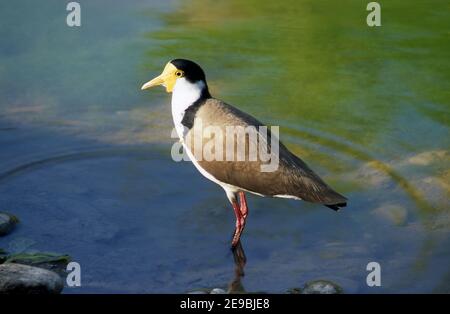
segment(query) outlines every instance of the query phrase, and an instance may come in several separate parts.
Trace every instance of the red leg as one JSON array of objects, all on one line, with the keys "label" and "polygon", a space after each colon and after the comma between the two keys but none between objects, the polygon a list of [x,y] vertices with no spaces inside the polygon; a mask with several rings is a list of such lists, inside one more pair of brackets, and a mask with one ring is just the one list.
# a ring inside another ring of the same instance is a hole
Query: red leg
[{"label": "red leg", "polygon": [[233,201],[232,203],[236,218],[236,227],[235,232],[233,236],[232,245],[233,249],[239,243],[240,237],[244,229],[246,223],[246,219],[248,214],[248,208],[244,192],[240,191],[239,194],[239,202],[240,204],[238,205],[237,201]]},{"label": "red leg", "polygon": [[239,192],[240,204],[240,211],[244,221],[243,222],[244,226],[248,213],[248,208],[246,200],[245,193],[242,191]]},{"label": "red leg", "polygon": [[236,218],[236,225],[234,235],[233,233],[232,245],[233,249],[239,243],[240,237],[242,230],[242,222],[243,218],[240,210],[240,206],[238,204],[236,200],[235,199],[232,203],[232,204]]}]

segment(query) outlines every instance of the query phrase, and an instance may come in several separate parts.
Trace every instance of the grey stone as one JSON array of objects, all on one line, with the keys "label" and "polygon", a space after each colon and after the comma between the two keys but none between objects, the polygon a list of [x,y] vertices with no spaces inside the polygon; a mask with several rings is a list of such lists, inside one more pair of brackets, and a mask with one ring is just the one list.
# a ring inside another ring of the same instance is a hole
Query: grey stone
[{"label": "grey stone", "polygon": [[433,163],[444,162],[442,163],[447,162],[450,160],[450,155],[448,151],[442,150],[436,150],[432,151],[428,151],[420,153],[409,158],[407,160],[408,163],[414,165],[425,166]]},{"label": "grey stone", "polygon": [[228,293],[223,289],[219,288],[215,288],[211,290],[210,294],[224,294]]},{"label": "grey stone", "polygon": [[0,213],[0,236],[6,235],[7,234],[11,232],[11,231],[16,225],[19,221],[16,216],[7,213],[1,212]]},{"label": "grey stone", "polygon": [[62,278],[57,274],[51,271],[36,267],[25,265],[11,263],[8,263],[0,265],[0,294],[56,294],[61,292],[64,286]]},{"label": "grey stone", "polygon": [[292,289],[288,289],[287,292],[289,294],[300,294],[302,293],[302,289],[300,288],[290,288]]},{"label": "grey stone", "polygon": [[340,294],[344,291],[341,287],[334,283],[330,281],[324,280],[314,280],[316,281],[311,281],[306,283],[304,287],[301,291],[301,294]]},{"label": "grey stone", "polygon": [[11,254],[6,257],[5,263],[14,263],[42,268],[55,272],[61,276],[66,276],[66,268],[71,259],[69,255],[63,255],[52,253],[39,252],[31,253],[25,252],[23,253]]},{"label": "grey stone", "polygon": [[187,294],[209,294],[205,291],[198,290],[194,291],[187,292]]}]

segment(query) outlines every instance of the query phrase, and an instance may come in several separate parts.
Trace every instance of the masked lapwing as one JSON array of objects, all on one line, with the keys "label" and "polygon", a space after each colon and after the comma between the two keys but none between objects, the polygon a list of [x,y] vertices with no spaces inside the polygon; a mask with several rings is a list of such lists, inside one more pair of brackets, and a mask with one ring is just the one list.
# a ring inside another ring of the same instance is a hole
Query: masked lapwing
[{"label": "masked lapwing", "polygon": [[[160,85],[164,86],[167,92],[172,94],[171,107],[174,124],[184,150],[200,173],[223,188],[233,208],[236,218],[236,225],[232,240],[232,248],[238,244],[248,216],[248,209],[245,192],[263,196],[290,198],[324,205],[336,211],[341,207],[346,206],[347,199],[332,189],[298,157],[289,151],[283,144],[278,142],[276,153],[272,143],[274,139],[273,131],[266,131],[263,124],[253,117],[237,108],[211,96],[206,80],[205,73],[199,65],[191,61],[182,59],[174,59],[166,65],[161,75],[144,84],[142,90]],[[261,144],[265,145],[270,159],[250,155],[251,149]],[[215,155],[216,158],[203,158],[204,149],[208,144],[208,152],[217,153],[222,150],[221,156]],[[256,130],[257,138],[245,132],[228,132],[232,129]],[[275,158],[278,164],[270,170],[262,168]],[[211,148],[211,142],[217,146]],[[239,145],[245,147],[239,151]],[[209,132],[201,132],[208,128]]]}]

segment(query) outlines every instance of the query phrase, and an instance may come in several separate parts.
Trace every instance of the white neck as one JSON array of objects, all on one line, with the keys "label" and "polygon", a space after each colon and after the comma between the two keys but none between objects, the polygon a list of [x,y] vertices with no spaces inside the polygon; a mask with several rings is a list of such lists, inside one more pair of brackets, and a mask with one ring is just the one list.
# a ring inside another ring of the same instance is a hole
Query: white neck
[{"label": "white neck", "polygon": [[179,137],[183,139],[183,126],[181,123],[186,109],[190,106],[201,97],[202,91],[205,87],[205,83],[203,81],[199,81],[194,83],[189,82],[184,78],[178,78],[174,86],[173,91],[171,104],[173,121]]}]

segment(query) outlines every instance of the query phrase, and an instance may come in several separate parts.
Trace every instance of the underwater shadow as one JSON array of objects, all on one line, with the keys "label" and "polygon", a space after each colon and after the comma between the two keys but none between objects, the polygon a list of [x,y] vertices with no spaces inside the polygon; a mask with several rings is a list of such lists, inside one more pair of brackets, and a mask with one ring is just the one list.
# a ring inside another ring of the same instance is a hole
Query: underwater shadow
[{"label": "underwater shadow", "polygon": [[240,241],[239,241],[237,245],[232,249],[234,264],[234,276],[228,285],[227,293],[247,293],[242,283],[242,279],[245,275],[244,270],[247,260],[244,250]]}]

